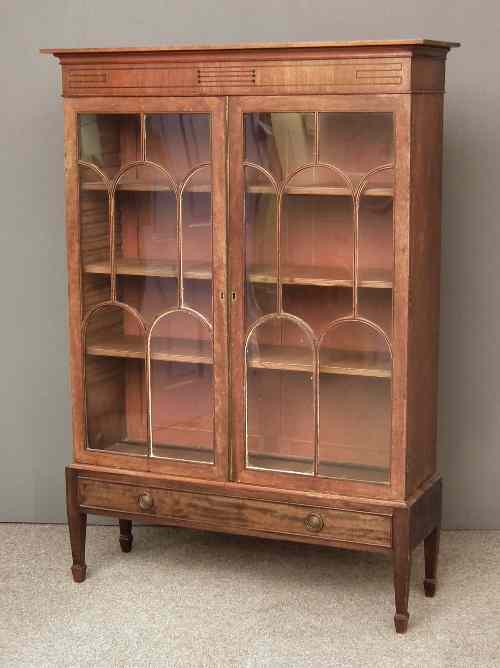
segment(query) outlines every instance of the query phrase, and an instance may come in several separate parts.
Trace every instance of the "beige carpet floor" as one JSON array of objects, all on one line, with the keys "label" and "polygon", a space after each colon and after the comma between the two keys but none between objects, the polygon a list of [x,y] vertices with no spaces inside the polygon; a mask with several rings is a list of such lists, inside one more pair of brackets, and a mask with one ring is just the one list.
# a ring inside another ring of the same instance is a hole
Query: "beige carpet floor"
[{"label": "beige carpet floor", "polygon": [[434,599],[426,599],[422,592],[423,550],[415,552],[410,600],[410,627],[406,636],[396,636],[392,626],[393,606],[391,563],[384,556],[176,529],[136,528],[133,552],[121,554],[116,527],[89,526],[87,542],[88,579],[81,585],[72,584],[69,573],[69,549],[66,526],[0,525],[0,666],[101,667],[287,667],[303,666],[452,667],[500,667],[500,532],[444,532],[442,542],[439,591]]}]

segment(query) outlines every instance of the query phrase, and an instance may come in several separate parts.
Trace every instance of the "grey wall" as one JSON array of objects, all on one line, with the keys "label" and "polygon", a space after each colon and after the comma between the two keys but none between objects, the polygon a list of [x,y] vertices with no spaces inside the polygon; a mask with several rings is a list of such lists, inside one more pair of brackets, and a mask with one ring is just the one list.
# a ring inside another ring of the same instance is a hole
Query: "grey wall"
[{"label": "grey wall", "polygon": [[1,453],[0,460],[0,521],[64,522],[63,466],[70,461],[70,410],[68,392],[63,187],[63,124],[58,65],[54,58],[37,55],[38,47],[128,46],[182,42],[361,39],[423,36],[464,42],[462,48],[451,53],[448,61],[445,136],[440,416],[439,430],[440,468],[445,477],[445,523],[448,528],[500,528],[500,409],[500,355],[496,352],[500,333],[500,300],[498,196],[500,105],[497,47],[500,24],[500,7],[496,1],[377,0],[218,1],[57,0],[2,0],[0,10],[1,125],[0,178],[1,211],[0,314],[1,355],[0,392]]}]

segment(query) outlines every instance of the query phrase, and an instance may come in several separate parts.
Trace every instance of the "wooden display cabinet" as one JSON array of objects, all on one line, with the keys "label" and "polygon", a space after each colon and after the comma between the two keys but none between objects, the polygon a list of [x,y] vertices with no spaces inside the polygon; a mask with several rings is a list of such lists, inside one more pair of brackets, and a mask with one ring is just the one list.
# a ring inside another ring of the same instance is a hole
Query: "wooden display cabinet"
[{"label": "wooden display cabinet", "polygon": [[441,480],[436,471],[436,411],[443,85],[446,55],[452,43],[423,40],[155,48],[48,50],[61,60],[63,79],[74,461],[67,469],[67,500],[75,582],[85,580],[85,530],[87,513],[116,516],[120,521],[120,543],[125,553],[132,548],[132,520],[383,552],[393,556],[397,632],[407,630],[411,550],[425,541],[425,594],[434,596],[441,515]]}]

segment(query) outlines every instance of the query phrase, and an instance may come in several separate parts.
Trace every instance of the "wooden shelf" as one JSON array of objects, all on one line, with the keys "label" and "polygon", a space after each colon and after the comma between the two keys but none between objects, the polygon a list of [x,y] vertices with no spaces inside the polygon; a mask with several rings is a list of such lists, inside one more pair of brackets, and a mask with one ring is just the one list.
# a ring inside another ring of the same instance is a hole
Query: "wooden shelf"
[{"label": "wooden shelf", "polygon": [[[177,269],[176,265],[154,260],[131,259],[118,259],[116,265],[117,274],[127,276],[159,277],[162,278],[173,278],[177,277]],[[183,274],[185,278],[199,280],[210,280],[212,277],[211,266],[205,263],[188,263],[184,262],[183,266],[184,270]],[[85,265],[85,273],[110,275],[110,265],[106,262],[94,262]]]},{"label": "wooden shelf", "polygon": [[[389,469],[376,467],[345,464],[327,460],[320,460],[318,464],[318,474],[325,477],[384,483],[389,481],[390,477]],[[248,455],[248,463],[251,468],[307,474],[312,475],[313,469],[313,458],[299,457],[254,452],[250,451]],[[331,444],[322,444],[323,449]]]},{"label": "wooden shelf", "polygon": [[[118,191],[134,192],[173,192],[172,186],[162,183],[134,181],[128,182],[120,182],[117,188]],[[106,185],[100,181],[94,182],[80,182],[80,189],[84,191],[103,191],[107,190]],[[187,186],[183,192],[188,192],[211,193],[211,184],[193,184]]]},{"label": "wooden shelf", "polygon": [[[337,186],[315,185],[305,185],[303,186],[290,186],[285,189],[285,195],[306,196],[326,196],[351,197],[351,192],[347,187]],[[381,186],[368,188],[364,190],[362,196],[373,197],[393,197],[393,188],[388,186]],[[275,189],[268,185],[260,184],[253,185],[251,184],[246,186],[246,192],[250,194],[275,194]]]},{"label": "wooden shelf", "polygon": [[[349,375],[382,378],[391,378],[390,357],[374,353],[343,352],[333,351],[327,353],[323,350],[319,373],[326,374]],[[311,351],[306,348],[269,345],[261,345],[258,351],[251,351],[248,361],[249,368],[302,372],[313,373]],[[151,359],[161,361],[211,365],[213,360],[209,341],[197,341],[186,339],[170,339],[157,337],[153,339]],[[93,356],[144,359],[145,355],[143,338],[139,337],[115,334],[107,334],[91,338],[86,347],[86,353]]]},{"label": "wooden shelf", "polygon": [[[343,270],[337,270],[327,267],[317,267],[309,266],[290,265],[282,267],[281,273],[281,282],[285,285],[309,285],[327,287],[353,287],[353,281],[349,273]],[[376,270],[372,269],[364,271],[360,276],[358,283],[359,287],[392,289],[391,271],[383,270]],[[262,265],[255,265],[250,267],[249,280],[254,283],[277,283],[276,273],[270,266]]]},{"label": "wooden shelf", "polygon": [[[327,352],[324,348],[321,353],[320,374],[348,375],[381,378],[391,378],[390,358],[385,355],[373,353],[345,352],[332,350]],[[250,351],[248,362],[249,367],[259,369],[279,370],[312,373],[313,369],[311,352],[308,348],[275,346],[276,345],[261,345],[257,351]]]},{"label": "wooden shelf", "polygon": [[[320,476],[343,479],[366,480],[377,482],[388,482],[390,477],[389,469],[371,466],[365,466],[341,463],[323,459],[319,461],[318,472]],[[248,454],[249,467],[254,468],[307,474],[312,475],[313,467],[313,458],[271,454],[251,451]],[[153,443],[153,453],[157,457],[206,463],[213,463],[213,450],[209,448],[171,444]],[[131,455],[147,456],[148,446],[144,443],[129,441],[120,441],[102,445],[99,449],[105,451]],[[322,444],[322,448],[326,450],[335,448],[330,444]]]},{"label": "wooden shelf", "polygon": [[[152,348],[151,359],[166,362],[170,361],[193,364],[200,364],[211,365],[213,361],[211,347],[208,341],[197,341],[186,339],[169,339],[155,336],[152,340]],[[144,342],[141,337],[116,334],[112,333],[93,338],[87,343],[86,350],[87,354],[97,356],[127,358],[145,358]]]},{"label": "wooden shelf", "polygon": [[[281,280],[284,285],[300,285],[352,287],[354,282],[345,273],[322,267],[287,266],[282,269]],[[118,259],[117,264],[117,274],[127,276],[138,276],[172,278],[177,277],[177,269],[175,265],[151,260],[127,259]],[[391,273],[387,271],[371,269],[362,272],[358,283],[359,287],[379,289],[392,289]],[[212,276],[210,264],[202,263],[184,263],[184,278],[195,280],[210,280]],[[256,265],[250,268],[249,279],[251,283],[272,284],[278,282],[270,266]],[[95,262],[85,265],[85,273],[109,275],[110,271],[109,263],[103,262]]]},{"label": "wooden shelf", "polygon": [[[348,188],[340,186],[336,187],[332,186],[312,185],[306,185],[302,186],[291,186],[285,189],[285,195],[335,196],[346,197],[351,196],[351,192]],[[133,181],[128,182],[123,182],[118,184],[118,191],[137,192],[173,192],[172,187],[164,183]],[[372,187],[363,191],[363,196],[374,197],[393,197],[393,187],[381,186],[379,187]],[[274,194],[275,190],[272,186],[265,184],[251,184],[246,187],[246,192],[250,194]],[[95,182],[81,182],[80,189],[86,191],[104,191],[107,189],[105,184],[99,180]],[[211,184],[193,184],[186,187],[183,192],[211,193]]]},{"label": "wooden shelf", "polygon": [[[153,453],[155,457],[189,461],[211,464],[214,459],[214,454],[212,449],[197,447],[190,447],[173,444],[159,444],[153,443]],[[147,456],[148,450],[147,444],[128,441],[120,441],[115,443],[105,444],[99,449],[104,451],[130,455]]]}]

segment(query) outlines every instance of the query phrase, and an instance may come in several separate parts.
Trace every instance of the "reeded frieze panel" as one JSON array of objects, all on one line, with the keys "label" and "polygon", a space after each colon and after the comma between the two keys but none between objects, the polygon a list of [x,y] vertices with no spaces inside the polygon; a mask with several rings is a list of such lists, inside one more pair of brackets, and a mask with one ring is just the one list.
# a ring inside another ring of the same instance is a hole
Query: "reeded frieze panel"
[{"label": "reeded frieze panel", "polygon": [[309,94],[315,86],[323,93],[339,93],[410,92],[411,62],[410,57],[334,58],[315,58],[311,60],[239,60],[231,59],[196,62],[180,59],[170,63],[166,57],[158,56],[153,64],[123,57],[116,63],[63,64],[63,94],[67,96],[94,95],[118,96],[127,95],[215,95],[284,94],[288,92]]}]

